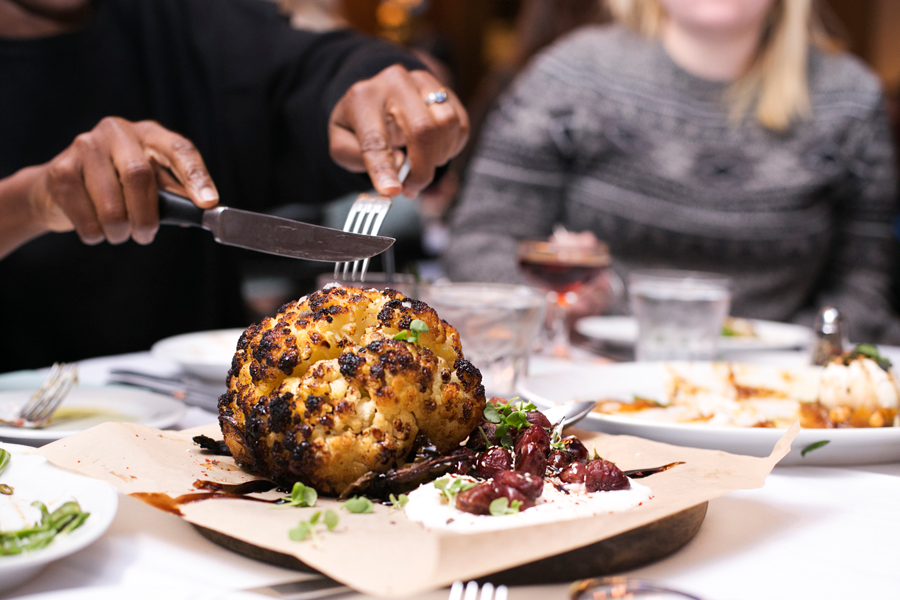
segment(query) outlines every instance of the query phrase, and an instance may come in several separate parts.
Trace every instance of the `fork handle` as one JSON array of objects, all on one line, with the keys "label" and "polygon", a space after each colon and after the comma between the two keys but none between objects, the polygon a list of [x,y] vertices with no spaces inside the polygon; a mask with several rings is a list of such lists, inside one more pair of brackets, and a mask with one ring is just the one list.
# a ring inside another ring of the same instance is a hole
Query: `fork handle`
[{"label": "fork handle", "polygon": [[197,206],[188,198],[159,188],[157,193],[159,202],[159,215],[161,224],[202,227],[202,221],[205,210]]}]

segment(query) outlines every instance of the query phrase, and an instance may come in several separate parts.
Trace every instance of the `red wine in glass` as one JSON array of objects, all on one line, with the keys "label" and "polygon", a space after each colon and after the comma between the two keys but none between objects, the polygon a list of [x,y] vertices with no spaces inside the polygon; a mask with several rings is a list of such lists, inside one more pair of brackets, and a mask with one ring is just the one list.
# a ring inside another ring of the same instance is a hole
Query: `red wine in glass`
[{"label": "red wine in glass", "polygon": [[561,295],[577,290],[582,285],[600,275],[609,265],[609,254],[604,246],[593,248],[578,248],[558,247],[545,242],[522,242],[519,251],[519,265],[526,277],[534,281],[537,285]]},{"label": "red wine in glass", "polygon": [[602,274],[610,266],[610,258],[607,246],[603,244],[587,247],[561,245],[544,241],[523,241],[518,244],[517,255],[520,268],[525,276],[535,284],[556,293],[555,309],[550,310],[550,334],[553,345],[553,354],[567,357],[569,345],[568,317],[570,300],[568,296],[579,289],[587,282]]}]

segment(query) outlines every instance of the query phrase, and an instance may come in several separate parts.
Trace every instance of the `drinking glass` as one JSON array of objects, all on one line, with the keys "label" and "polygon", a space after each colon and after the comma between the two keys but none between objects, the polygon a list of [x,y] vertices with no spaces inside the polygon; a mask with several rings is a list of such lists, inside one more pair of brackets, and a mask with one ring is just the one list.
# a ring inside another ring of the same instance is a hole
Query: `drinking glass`
[{"label": "drinking glass", "polygon": [[723,322],[729,311],[731,295],[729,278],[714,273],[668,270],[633,271],[628,278],[628,289],[630,305],[638,325],[638,337],[636,347],[636,360],[641,361],[680,360],[712,360],[715,356]]},{"label": "drinking glass", "polygon": [[519,242],[517,250],[519,267],[529,281],[551,293],[553,301],[547,309],[551,311],[549,330],[554,355],[567,356],[570,343],[568,322],[570,309],[577,299],[577,292],[588,282],[607,272],[611,261],[608,247],[601,242],[588,246],[579,246],[563,244],[552,241],[539,241],[528,240]]},{"label": "drinking glass", "polygon": [[475,283],[437,283],[426,288],[423,300],[437,311],[439,316],[458,330],[465,357],[480,370],[488,397],[499,396],[509,399],[514,394],[519,377],[527,373],[528,360],[532,345],[543,321],[546,298],[544,293],[527,286],[507,284]]}]

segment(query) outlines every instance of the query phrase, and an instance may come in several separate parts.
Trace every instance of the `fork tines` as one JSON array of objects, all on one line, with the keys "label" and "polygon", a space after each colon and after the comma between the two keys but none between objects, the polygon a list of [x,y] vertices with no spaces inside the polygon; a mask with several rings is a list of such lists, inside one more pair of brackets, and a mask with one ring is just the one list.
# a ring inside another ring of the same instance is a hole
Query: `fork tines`
[{"label": "fork tines", "polygon": [[77,380],[77,364],[54,363],[48,375],[41,386],[22,408],[19,413],[19,418],[29,422],[34,426],[39,426],[45,423],[52,415],[61,403]]},{"label": "fork tines", "polygon": [[[359,233],[366,235],[377,235],[385,217],[392,204],[391,198],[369,194],[361,194],[353,204],[345,222],[343,230],[346,232]],[[360,269],[360,281],[364,281],[369,262],[368,258],[362,261],[354,261],[352,266],[351,281],[355,281],[357,270]],[[350,267],[350,262],[344,262],[335,264],[334,278],[338,279],[340,270],[342,279],[347,279],[347,274]]]},{"label": "fork tines", "polygon": [[449,599],[447,600],[507,600],[508,590],[504,584],[496,587],[487,581],[481,588],[481,593],[479,597],[479,585],[474,581],[469,581],[467,585],[461,581],[457,581],[452,584]]}]

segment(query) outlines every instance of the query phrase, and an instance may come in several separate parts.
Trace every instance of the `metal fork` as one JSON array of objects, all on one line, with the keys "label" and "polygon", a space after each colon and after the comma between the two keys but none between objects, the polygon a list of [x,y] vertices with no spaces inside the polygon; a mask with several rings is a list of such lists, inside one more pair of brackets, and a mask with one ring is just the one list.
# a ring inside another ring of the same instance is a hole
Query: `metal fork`
[{"label": "metal fork", "polygon": [[39,388],[21,408],[15,421],[0,421],[6,425],[29,428],[40,428],[47,423],[68,394],[72,387],[77,381],[77,364],[67,363],[54,363],[49,373]]},{"label": "metal fork", "polygon": [[[351,207],[344,225],[343,231],[371,235],[377,235],[385,217],[392,204],[392,200],[386,197],[369,194],[361,194]],[[362,261],[354,261],[352,265],[351,281],[355,281],[357,270],[360,269],[360,282],[364,281],[370,260],[367,258]],[[336,280],[342,270],[341,279],[347,280],[347,274],[350,269],[350,262],[340,262],[335,265],[334,276]],[[408,157],[399,170],[398,177],[402,185],[408,175],[410,168]]]},{"label": "metal fork", "polygon": [[448,600],[507,600],[508,589],[505,585],[495,586],[487,581],[481,588],[479,597],[479,585],[474,581],[469,581],[467,585],[461,581],[457,581],[452,584]]}]

